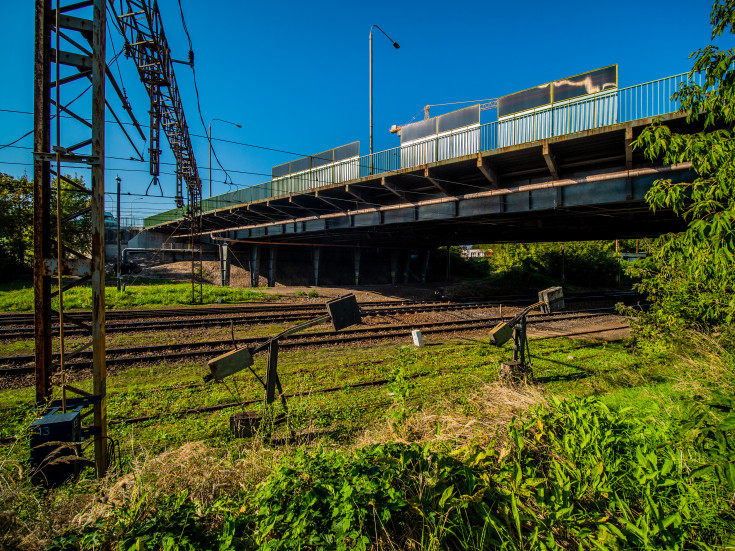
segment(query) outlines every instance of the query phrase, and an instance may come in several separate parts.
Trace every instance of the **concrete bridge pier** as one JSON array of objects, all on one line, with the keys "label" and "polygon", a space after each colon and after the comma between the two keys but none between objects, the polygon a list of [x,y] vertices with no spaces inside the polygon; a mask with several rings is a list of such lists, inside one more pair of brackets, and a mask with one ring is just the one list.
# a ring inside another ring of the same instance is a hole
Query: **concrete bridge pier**
[{"label": "concrete bridge pier", "polygon": [[270,245],[269,248],[268,280],[268,287],[274,287],[276,282],[276,277],[277,255],[278,249],[277,245]]},{"label": "concrete bridge pier", "polygon": [[391,253],[390,264],[391,262],[391,284],[396,286],[397,280],[399,267],[400,255],[400,251],[394,249]]},{"label": "concrete bridge pier", "polygon": [[254,245],[250,247],[249,254],[249,269],[251,277],[251,287],[257,287],[259,283],[260,271],[260,253],[261,245]]},{"label": "concrete bridge pier", "polygon": [[321,251],[321,247],[313,247],[312,257],[313,273],[313,282],[314,286],[318,286],[319,282],[319,272]]},{"label": "concrete bridge pier", "polygon": [[411,256],[411,252],[412,251],[408,250],[403,253],[404,259],[402,264],[403,268],[403,284],[409,284],[411,269],[410,271]]},{"label": "concrete bridge pier", "polygon": [[421,272],[421,283],[423,284],[427,283],[428,277],[429,266],[430,258],[430,250],[426,249],[424,252],[424,260]]},{"label": "concrete bridge pier", "polygon": [[230,268],[231,266],[228,243],[225,243],[219,246],[220,259],[221,287],[229,286],[230,282]]},{"label": "concrete bridge pier", "polygon": [[361,248],[355,248],[353,252],[354,274],[354,282],[355,286],[359,286],[360,271],[360,267],[362,252]]},{"label": "concrete bridge pier", "polygon": [[450,281],[451,270],[450,272],[451,264],[451,249],[450,245],[446,245],[446,281]]}]

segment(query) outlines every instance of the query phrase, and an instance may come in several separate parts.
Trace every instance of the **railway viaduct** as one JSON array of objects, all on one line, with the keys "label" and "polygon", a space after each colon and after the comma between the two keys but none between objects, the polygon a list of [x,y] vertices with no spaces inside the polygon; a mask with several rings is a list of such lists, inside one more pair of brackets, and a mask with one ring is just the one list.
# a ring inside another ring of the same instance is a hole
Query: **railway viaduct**
[{"label": "railway viaduct", "polygon": [[694,131],[670,97],[685,78],[685,74],[618,90],[617,69],[615,65],[615,86],[603,83],[611,79],[610,68],[581,75],[588,92],[566,100],[560,87],[554,102],[554,83],[548,83],[552,102],[534,97],[543,86],[498,100],[496,121],[480,125],[480,106],[475,106],[401,128],[401,146],[363,157],[356,153],[356,143],[276,167],[270,182],[203,200],[202,234],[191,235],[181,211],[172,210],[146,219],[147,231],[163,234],[167,240],[200,240],[207,249],[229,250],[250,270],[253,285],[262,277],[273,284],[380,283],[443,277],[443,269],[429,268],[447,253],[430,253],[441,246],[502,242],[567,241],[653,236],[682,229],[682,222],[667,211],[651,212],[643,197],[657,178],[685,181],[693,176],[689,164],[669,166],[647,160],[631,143],[655,119],[677,131]]}]

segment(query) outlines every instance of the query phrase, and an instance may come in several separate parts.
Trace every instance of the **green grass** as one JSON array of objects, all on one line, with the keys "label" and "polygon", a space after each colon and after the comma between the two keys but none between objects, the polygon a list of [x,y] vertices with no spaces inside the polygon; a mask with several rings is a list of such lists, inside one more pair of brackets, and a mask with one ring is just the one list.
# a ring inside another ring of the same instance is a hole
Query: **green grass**
[{"label": "green grass", "polygon": [[[503,404],[477,403],[477,389],[496,380],[499,363],[511,359],[510,347],[496,348],[480,338],[433,344],[430,337],[423,349],[396,343],[360,348],[352,347],[280,352],[279,373],[285,392],[306,394],[288,399],[290,428],[297,432],[324,431],[313,448],[316,458],[325,448],[336,452],[330,461],[351,463],[357,440],[379,441],[427,439],[433,451],[454,454],[466,434],[476,434],[469,442],[487,446],[497,429],[506,430],[507,421],[490,420],[496,430],[480,424],[493,406],[502,415]],[[239,407],[197,415],[170,416],[170,412],[243,400],[262,400],[263,389],[247,369],[227,379],[227,384],[202,384],[202,376],[208,372],[205,361],[128,368],[108,375],[108,405],[109,435],[119,444],[123,469],[135,472],[140,488],[163,488],[163,497],[149,497],[152,517],[184,488],[199,492],[184,499],[183,504],[203,499],[202,514],[219,526],[226,511],[253,511],[249,506],[218,501],[222,491],[235,500],[267,499],[249,494],[258,482],[283,468],[275,459],[301,453],[302,447],[266,447],[258,440],[236,440],[229,431],[229,418]],[[690,396],[676,385],[677,371],[671,362],[642,361],[623,343],[606,343],[557,338],[531,342],[535,376],[541,381],[536,387],[547,397],[594,398],[590,411],[601,412],[605,406],[625,413],[613,418],[615,423],[629,424],[637,446],[648,437],[640,430],[658,431],[652,445],[670,438],[668,427],[684,416]],[[0,390],[0,401],[11,409],[4,410],[0,436],[17,436],[17,443],[2,448],[6,465],[23,465],[29,453],[25,428],[36,417],[30,408],[34,389]],[[555,517],[567,527],[555,536],[564,538],[567,530],[580,530],[579,537],[591,537],[584,526],[596,526],[602,512],[578,522],[559,509]],[[57,503],[69,499],[64,492],[101,492],[88,470],[76,490],[62,489],[55,493]],[[524,452],[522,482],[547,475],[538,470],[536,452]],[[206,443],[206,455],[179,460],[151,459],[178,453],[194,443]],[[353,384],[377,379],[389,379],[389,384],[319,393],[319,389]],[[523,548],[512,522],[504,533],[510,550]],[[534,490],[519,490],[517,507],[535,507],[541,496],[528,501]],[[646,506],[626,485],[631,506],[642,515]],[[487,469],[494,471],[508,461],[489,452]],[[205,492],[199,485],[219,476],[221,490]],[[117,344],[136,344],[147,335],[120,335]],[[163,414],[158,418],[135,424],[120,423],[125,418]],[[572,448],[550,451],[549,461],[563,461]],[[532,520],[521,515],[523,538],[536,538],[527,528]],[[257,355],[253,368],[262,375],[267,357]],[[156,469],[181,469],[180,475],[161,476]],[[533,430],[523,435],[532,451],[536,441]],[[91,390],[90,379],[74,382],[76,387]],[[286,425],[274,431],[275,438],[289,435]],[[206,474],[192,474],[207,457]],[[205,507],[221,507],[212,518]],[[581,416],[579,422],[591,430],[590,420]],[[425,542],[419,549],[439,549]],[[558,484],[549,478],[548,492]],[[594,471],[596,462],[584,459]],[[586,452],[569,460],[581,461]],[[453,417],[459,425],[446,424]],[[258,412],[258,405],[246,408]],[[66,523],[58,519],[57,529]]]},{"label": "green grass", "polygon": [[[105,290],[105,303],[107,309],[151,308],[170,306],[185,306],[192,305],[192,289],[190,283],[155,283],[148,282],[135,285],[127,285],[125,291],[118,292],[115,286],[107,286]],[[220,298],[222,303],[239,303],[268,300],[272,300],[279,297],[260,292],[256,289],[233,288],[203,285],[203,304],[215,304]],[[33,312],[34,291],[31,283],[16,283],[0,286],[0,311],[11,312]],[[92,305],[91,287],[81,286],[67,290],[64,294],[64,309],[91,309]],[[58,310],[58,299],[52,299],[52,307]],[[198,288],[195,295],[198,301]]]},{"label": "green grass", "polygon": [[[320,389],[394,377],[399,368],[414,387],[408,401],[413,411],[448,396],[459,399],[479,386],[496,380],[499,362],[510,359],[511,349],[494,347],[482,341],[463,340],[418,348],[397,344],[388,344],[364,348],[320,349],[308,351],[280,351],[279,356],[279,375],[286,393],[307,393]],[[108,419],[114,422],[125,418],[157,414],[242,400],[261,399],[263,391],[251,373],[245,370],[227,379],[227,384],[212,384],[195,388],[170,388],[183,385],[200,384],[208,369],[203,361],[198,363],[185,362],[173,365],[156,365],[123,369],[108,376]],[[629,367],[632,360],[627,348],[620,344],[596,344],[580,349],[580,342],[561,338],[531,342],[536,377],[549,380],[543,384],[547,391],[559,395],[576,395],[605,394],[627,388],[627,383],[600,379],[603,374]],[[292,425],[295,430],[305,430],[312,426],[333,428],[343,434],[355,434],[372,423],[382,423],[393,400],[389,384],[323,394],[317,393],[289,399],[289,407],[294,415]],[[204,425],[209,426],[208,437],[217,437],[220,445],[229,445],[228,417],[238,409],[229,409],[221,412],[180,417],[175,423],[164,419],[134,426],[140,450],[157,453],[196,439]],[[0,402],[21,409],[33,399],[33,388],[0,391]],[[126,334],[114,337],[116,346],[136,346],[148,340],[148,335]],[[2,426],[2,436],[21,433],[24,419]],[[254,369],[262,376],[265,370],[266,354],[256,355]],[[125,439],[126,425],[115,425],[114,434]],[[91,379],[74,382],[78,388],[91,390]],[[571,374],[583,374],[587,378],[564,380]],[[22,441],[17,449],[21,455],[26,453]],[[165,335],[157,335],[157,343],[166,341]],[[374,409],[365,408],[366,404],[382,404]]]}]

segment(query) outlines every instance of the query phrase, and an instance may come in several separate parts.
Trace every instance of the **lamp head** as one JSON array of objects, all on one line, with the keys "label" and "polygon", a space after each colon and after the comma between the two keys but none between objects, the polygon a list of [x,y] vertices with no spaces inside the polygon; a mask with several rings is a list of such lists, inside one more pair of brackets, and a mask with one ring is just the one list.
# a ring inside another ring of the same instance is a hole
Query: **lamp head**
[{"label": "lamp head", "polygon": [[394,48],[399,49],[400,47],[398,43],[397,42],[393,42],[393,44]]}]

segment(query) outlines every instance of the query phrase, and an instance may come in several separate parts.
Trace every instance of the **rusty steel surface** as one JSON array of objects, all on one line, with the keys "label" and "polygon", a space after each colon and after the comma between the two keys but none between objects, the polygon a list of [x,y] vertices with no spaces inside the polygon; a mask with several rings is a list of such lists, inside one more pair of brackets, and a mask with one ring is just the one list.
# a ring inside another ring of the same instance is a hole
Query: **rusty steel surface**
[{"label": "rusty steel surface", "polygon": [[93,353],[93,394],[100,397],[100,402],[94,405],[94,426],[99,430],[94,447],[96,468],[98,476],[102,476],[108,468],[107,446],[106,359],[105,326],[105,252],[104,229],[104,178],[105,126],[106,10],[105,0],[94,0],[92,45],[93,49],[92,122],[92,151],[97,161],[92,167],[92,321]]},{"label": "rusty steel surface", "polygon": [[[61,409],[66,410],[67,392],[88,394],[65,384],[64,373],[65,362],[92,346],[93,386],[94,421],[91,430],[95,437],[95,462],[98,476],[103,475],[107,468],[106,415],[105,397],[106,389],[104,289],[104,164],[106,7],[104,0],[71,3],[48,0],[36,0],[36,27],[34,99],[34,293],[35,373],[37,402],[47,404],[52,395],[52,376],[58,367],[61,385]],[[91,333],[93,338],[91,342],[66,353],[63,328],[66,320],[87,327],[64,313],[64,291],[77,283],[91,279],[93,302]],[[62,224],[89,212],[92,221],[91,260],[62,242]],[[62,87],[81,78],[91,78],[91,123],[62,103]],[[91,138],[70,145],[62,144],[61,119],[62,112],[91,132]],[[71,215],[65,215],[61,208],[63,194],[69,191],[91,194],[89,207]],[[74,165],[91,168],[91,190],[63,175],[62,165]],[[51,323],[53,297],[58,297],[58,307],[60,353],[56,363],[51,352],[53,333]],[[52,225],[51,210],[52,175],[56,177],[57,211]],[[90,21],[67,13],[93,6],[93,17]],[[51,286],[54,275],[58,278],[58,291],[52,293]],[[55,126],[55,145],[51,148],[51,128],[53,122]],[[77,71],[63,77],[61,66]],[[81,53],[62,51],[62,47],[74,47]],[[77,33],[81,38],[72,39],[66,31]],[[56,258],[52,258],[52,242],[56,243],[55,248]],[[63,281],[70,276],[78,278],[70,283]],[[54,117],[50,116],[52,105],[55,109]],[[88,147],[92,150],[87,152],[77,151]],[[81,46],[79,42],[87,42],[89,46]]]},{"label": "rusty steel surface", "polygon": [[[50,220],[50,168],[49,161],[35,157],[34,162],[34,286],[36,402],[45,402],[51,395],[51,366],[52,362],[51,343],[52,339],[51,322],[51,278],[45,274],[43,260],[51,257]],[[47,0],[36,0],[35,23],[34,115],[34,151],[46,153],[50,151],[50,57],[51,45],[50,4]]]}]

